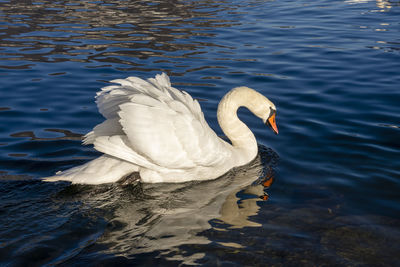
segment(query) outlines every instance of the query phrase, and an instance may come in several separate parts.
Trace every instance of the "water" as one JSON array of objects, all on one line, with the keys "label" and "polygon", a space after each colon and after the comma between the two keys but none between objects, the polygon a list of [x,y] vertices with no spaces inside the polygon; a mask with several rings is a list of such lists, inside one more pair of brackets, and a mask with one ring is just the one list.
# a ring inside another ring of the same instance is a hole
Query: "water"
[{"label": "water", "polygon": [[[174,265],[181,264],[266,266],[355,265],[393,266],[399,261],[400,221],[400,122],[400,44],[400,1],[355,1],[219,1],[0,1],[0,264],[9,266],[38,265]],[[39,178],[83,163],[100,155],[93,148],[81,146],[81,136],[103,120],[94,103],[94,94],[110,80],[132,76],[150,78],[161,71],[170,75],[173,85],[200,99],[207,121],[221,135],[216,119],[217,102],[230,88],[241,85],[252,87],[269,97],[278,107],[277,122],[280,134],[276,136],[247,110],[240,110],[240,116],[253,130],[261,147],[259,157],[253,162],[214,181],[176,185],[114,184],[95,186],[72,186],[67,183],[42,183]],[[269,189],[258,182],[259,176],[274,179]]]}]

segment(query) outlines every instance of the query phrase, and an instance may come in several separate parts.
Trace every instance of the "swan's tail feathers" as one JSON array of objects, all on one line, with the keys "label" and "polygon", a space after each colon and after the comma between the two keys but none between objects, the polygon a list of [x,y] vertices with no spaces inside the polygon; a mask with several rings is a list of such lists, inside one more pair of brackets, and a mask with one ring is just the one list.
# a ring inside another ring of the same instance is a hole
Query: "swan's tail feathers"
[{"label": "swan's tail feathers", "polygon": [[69,181],[67,180],[62,176],[58,176],[57,173],[59,173],[58,171],[55,176],[46,177],[41,179],[42,181],[49,182],[65,181]]},{"label": "swan's tail feathers", "polygon": [[85,164],[62,171],[57,172],[54,176],[43,178],[42,180],[47,182],[66,181],[71,182],[75,184],[95,184],[110,183],[118,181],[121,178],[134,172],[139,172],[139,167],[123,160],[118,159],[107,155],[104,155],[86,163]]}]

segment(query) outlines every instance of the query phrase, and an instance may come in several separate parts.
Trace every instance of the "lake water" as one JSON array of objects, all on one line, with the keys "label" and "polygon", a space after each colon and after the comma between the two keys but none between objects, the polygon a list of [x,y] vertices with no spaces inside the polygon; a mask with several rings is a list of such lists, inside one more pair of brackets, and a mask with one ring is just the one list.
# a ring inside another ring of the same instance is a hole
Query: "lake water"
[{"label": "lake water", "polygon": [[[136,265],[174,265],[321,266],[344,265],[395,266],[400,258],[400,2],[382,0],[250,1],[175,1],[2,1],[0,7],[0,266],[57,265],[63,266]],[[160,72],[168,73],[175,87],[186,91],[199,100],[210,126],[221,136],[216,119],[216,108],[221,97],[231,88],[244,85],[257,89],[276,104],[279,135],[275,135],[247,110],[240,110],[239,115],[255,133],[261,152],[255,161],[214,181],[173,184],[110,184],[95,186],[71,185],[65,182],[43,183],[40,178],[88,161],[100,155],[92,147],[81,145],[81,137],[103,120],[94,102],[95,93],[113,79],[135,76],[149,78]],[[260,184],[260,176],[274,181],[270,188]]]}]

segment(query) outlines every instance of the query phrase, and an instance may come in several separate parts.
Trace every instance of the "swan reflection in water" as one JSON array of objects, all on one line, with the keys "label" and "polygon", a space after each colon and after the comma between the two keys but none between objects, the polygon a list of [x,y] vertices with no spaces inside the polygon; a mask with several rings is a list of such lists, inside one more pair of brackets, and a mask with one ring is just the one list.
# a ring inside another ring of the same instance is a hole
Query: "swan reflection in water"
[{"label": "swan reflection in water", "polygon": [[[260,208],[256,202],[267,200],[268,196],[264,190],[270,185],[273,180],[274,168],[278,159],[277,154],[271,149],[260,146],[258,156],[248,165],[234,169],[216,180],[175,184],[143,184],[139,183],[126,185],[120,184],[113,184],[96,186],[78,185],[72,185],[63,191],[72,191],[88,197],[82,197],[83,202],[91,207],[100,208],[104,214],[100,215],[105,217],[109,222],[101,237],[93,245],[100,245],[104,253],[131,258],[138,254],[157,251],[174,251],[182,244],[206,244],[212,241],[201,235],[202,231],[212,228],[211,221],[228,228],[257,227],[261,224],[251,220],[251,216],[257,215]],[[185,261],[189,261],[191,257],[185,257]]]}]

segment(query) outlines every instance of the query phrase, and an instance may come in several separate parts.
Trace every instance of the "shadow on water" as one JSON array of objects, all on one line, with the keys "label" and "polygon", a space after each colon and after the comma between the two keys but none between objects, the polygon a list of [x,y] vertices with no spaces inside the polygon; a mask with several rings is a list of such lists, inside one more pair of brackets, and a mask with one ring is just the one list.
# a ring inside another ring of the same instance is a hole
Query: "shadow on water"
[{"label": "shadow on water", "polygon": [[[126,260],[134,260],[139,254],[154,253],[161,255],[178,249],[181,245],[196,244],[207,244],[212,241],[201,233],[216,224],[227,230],[248,227],[258,227],[262,225],[250,219],[259,212],[260,207],[258,203],[268,199],[265,189],[269,187],[274,178],[274,171],[278,158],[277,154],[271,149],[260,147],[260,152],[257,158],[247,165],[232,170],[225,175],[215,180],[202,182],[192,182],[181,184],[143,184],[139,183],[124,185],[118,184],[108,184],[95,186],[81,185],[69,185],[65,183],[42,183],[37,181],[9,182],[2,184],[1,210],[3,214],[1,234],[3,238],[0,255],[4,263],[18,264],[22,265],[34,262],[38,264],[55,264],[77,262],[82,260],[101,261],[121,256]],[[177,257],[171,260],[179,260],[185,263],[190,263],[204,256],[203,252]],[[57,216],[52,216],[53,211],[57,211]],[[35,208],[30,208],[33,203]],[[20,198],[14,195],[19,194]]]}]

